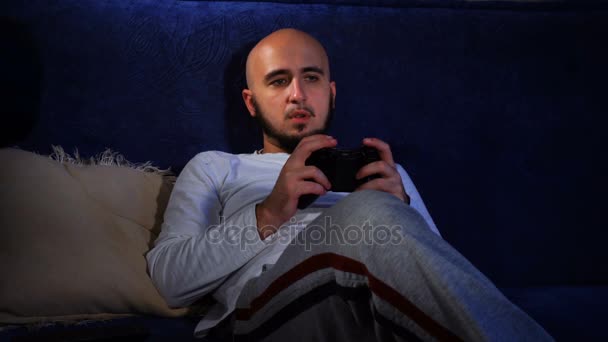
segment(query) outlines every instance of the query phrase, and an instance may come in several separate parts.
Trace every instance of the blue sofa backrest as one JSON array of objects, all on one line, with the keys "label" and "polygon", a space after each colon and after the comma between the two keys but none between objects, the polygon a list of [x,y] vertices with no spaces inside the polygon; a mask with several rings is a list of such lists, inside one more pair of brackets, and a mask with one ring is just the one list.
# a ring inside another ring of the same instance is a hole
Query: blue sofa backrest
[{"label": "blue sofa backrest", "polygon": [[11,95],[15,108],[25,108],[37,122],[28,134],[10,142],[26,149],[48,154],[53,143],[89,156],[109,147],[135,162],[150,161],[178,172],[194,154],[206,150],[249,152],[261,147],[261,133],[245,110],[240,93],[243,86],[242,66],[249,46],[278,28],[295,27],[313,34],[326,46],[330,58],[332,78],[337,82],[337,112],[331,132],[343,146],[356,146],[364,136],[377,136],[391,143],[395,158],[409,171],[444,237],[493,280],[502,286],[606,284],[608,269],[594,265],[594,260],[607,260],[608,253],[601,247],[608,236],[604,229],[607,160],[605,146],[608,15],[605,5],[594,2],[530,4],[497,2],[439,1],[377,1],[368,6],[362,1],[311,4],[203,1],[82,0],[14,1],[0,3],[0,16],[19,32],[4,36],[21,40],[9,44],[2,67],[8,80],[32,86],[31,101]]}]

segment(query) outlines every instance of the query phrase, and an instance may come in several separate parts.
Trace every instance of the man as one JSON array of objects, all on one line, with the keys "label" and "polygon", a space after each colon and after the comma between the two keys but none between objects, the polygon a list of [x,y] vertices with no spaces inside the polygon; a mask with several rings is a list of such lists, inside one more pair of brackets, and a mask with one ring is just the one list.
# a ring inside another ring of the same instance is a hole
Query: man
[{"label": "man", "polygon": [[[262,39],[249,53],[246,66],[247,86],[242,95],[249,112],[263,127],[263,149],[252,154],[233,155],[214,151],[201,153],[191,160],[179,176],[166,211],[162,231],[147,257],[152,278],[171,306],[186,306],[211,293],[217,302],[196,327],[196,336],[203,336],[220,321],[235,338],[275,340],[406,340],[415,339],[492,340],[551,339],[541,327],[511,303],[480,273],[441,238],[413,183],[403,168],[394,162],[389,145],[377,138],[365,138],[362,143],[378,150],[381,159],[358,170],[357,177],[381,176],[364,184],[351,194],[331,192],[331,183],[318,168],[305,165],[305,160],[317,149],[337,146],[337,139],[323,134],[332,116],[337,86],[331,81],[328,58],[322,45],[308,34],[292,29],[281,29]],[[321,195],[308,209],[297,210],[298,198],[306,194]]]}]

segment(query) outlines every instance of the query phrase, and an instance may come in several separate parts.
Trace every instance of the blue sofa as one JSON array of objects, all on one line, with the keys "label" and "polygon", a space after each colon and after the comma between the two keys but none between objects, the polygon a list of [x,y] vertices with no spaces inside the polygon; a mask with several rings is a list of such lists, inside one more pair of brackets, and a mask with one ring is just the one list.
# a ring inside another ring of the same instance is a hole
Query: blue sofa
[{"label": "blue sofa", "polygon": [[[105,0],[1,1],[3,98],[2,144],[47,154],[55,144],[89,157],[109,147],[135,162],[148,161],[177,173],[195,153],[211,149],[243,154],[261,148],[261,133],[246,111],[239,92],[244,85],[243,67],[247,51],[258,39],[279,28],[294,27],[311,33],[325,45],[330,59],[332,78],[337,82],[337,112],[331,131],[343,147],[356,147],[363,136],[376,136],[391,143],[395,159],[409,171],[444,238],[501,288],[505,294],[546,328],[559,341],[608,340],[608,332],[603,326],[608,306],[608,260],[605,197],[608,192],[606,144],[608,59],[608,5],[601,1],[574,1],[340,0],[252,2],[243,1]],[[140,337],[150,340],[172,337],[189,338],[197,319],[142,316],[89,325],[85,330],[56,325],[33,332],[24,328],[3,331],[4,336],[123,336]]]}]

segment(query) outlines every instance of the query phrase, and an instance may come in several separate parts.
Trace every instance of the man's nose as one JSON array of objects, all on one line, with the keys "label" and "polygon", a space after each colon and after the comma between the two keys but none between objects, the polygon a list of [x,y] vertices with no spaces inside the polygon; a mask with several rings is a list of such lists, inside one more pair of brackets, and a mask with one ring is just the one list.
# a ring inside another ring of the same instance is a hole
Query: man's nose
[{"label": "man's nose", "polygon": [[301,81],[297,79],[293,79],[290,95],[289,101],[293,103],[299,103],[305,101],[306,101],[306,94],[303,85]]}]

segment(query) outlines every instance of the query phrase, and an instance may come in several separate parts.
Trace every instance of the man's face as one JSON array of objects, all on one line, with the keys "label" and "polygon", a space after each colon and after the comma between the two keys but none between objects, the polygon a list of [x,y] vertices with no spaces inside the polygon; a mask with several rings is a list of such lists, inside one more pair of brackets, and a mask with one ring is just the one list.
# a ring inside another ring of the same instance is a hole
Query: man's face
[{"label": "man's face", "polygon": [[242,93],[251,115],[262,124],[265,148],[270,145],[290,154],[299,141],[304,137],[325,131],[331,115],[335,93],[335,84],[329,80],[329,69],[326,55],[321,46],[306,37],[290,34],[272,38],[256,47],[250,56],[251,60],[248,65],[248,78],[249,88]]},{"label": "man's face", "polygon": [[[259,106],[255,98],[252,99],[256,114],[255,118],[260,125],[265,136],[277,142],[280,147],[288,153],[292,153],[295,148],[303,137],[315,134],[324,133],[329,129],[334,112],[333,101],[333,94],[329,94],[331,98],[330,105],[327,110],[328,112],[324,123],[322,127],[302,134],[291,134],[283,132],[278,129],[267,119],[267,115]],[[302,126],[303,130],[306,127]]]}]

